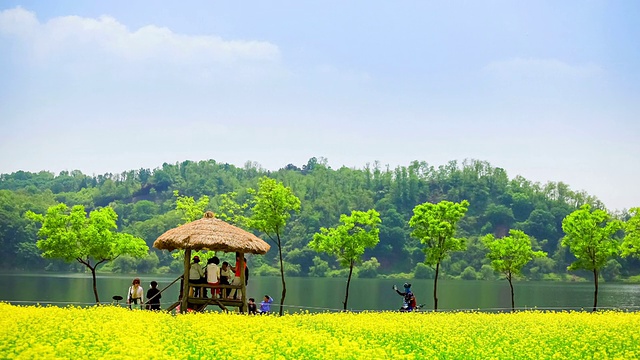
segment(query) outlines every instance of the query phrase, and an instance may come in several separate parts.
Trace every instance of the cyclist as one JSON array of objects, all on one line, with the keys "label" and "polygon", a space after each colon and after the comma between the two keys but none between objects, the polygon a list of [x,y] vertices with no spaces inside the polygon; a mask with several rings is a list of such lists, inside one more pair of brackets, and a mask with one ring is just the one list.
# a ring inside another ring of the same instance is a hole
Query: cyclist
[{"label": "cyclist", "polygon": [[411,289],[411,283],[405,283],[403,287],[404,287],[404,292],[399,291],[396,285],[393,285],[393,289],[398,293],[396,294],[403,296],[404,298],[403,302],[403,306],[401,307],[400,311],[412,311],[417,309],[417,303],[416,298]]}]

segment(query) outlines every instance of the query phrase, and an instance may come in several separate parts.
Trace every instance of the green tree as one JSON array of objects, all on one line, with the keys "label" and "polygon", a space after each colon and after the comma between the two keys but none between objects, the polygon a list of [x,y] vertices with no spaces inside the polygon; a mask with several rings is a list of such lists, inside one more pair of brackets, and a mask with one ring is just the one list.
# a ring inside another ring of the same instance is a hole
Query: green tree
[{"label": "green tree", "polygon": [[[0,248],[3,249],[0,253],[0,268],[22,268],[28,264],[29,269],[42,269],[46,262],[41,258],[40,253],[36,246],[37,237],[33,228],[34,224],[28,219],[24,218],[24,213],[28,210],[45,213],[48,207],[56,204],[52,193],[48,190],[42,193],[33,195],[22,191],[18,191],[0,190]],[[35,250],[38,258],[41,260],[37,263],[31,262],[24,262],[34,254],[29,254],[31,250]]]},{"label": "green tree", "polygon": [[541,251],[533,251],[530,237],[522,231],[511,229],[509,235],[501,238],[495,238],[493,234],[486,235],[483,239],[483,241],[488,250],[486,256],[491,262],[492,268],[497,272],[504,274],[509,283],[511,295],[511,301],[512,311],[515,310],[513,279],[514,275],[519,275],[525,265],[535,258],[544,257],[548,254]]},{"label": "green tree", "polygon": [[494,280],[495,278],[495,273],[491,265],[485,264],[483,264],[479,272],[479,278],[483,279],[484,280]]},{"label": "green tree", "polygon": [[485,216],[488,222],[492,224],[494,228],[492,229],[494,233],[498,236],[504,236],[513,223],[514,221],[513,210],[503,205],[490,204],[487,208],[485,212]]},{"label": "green tree", "polygon": [[539,240],[548,240],[543,246],[543,250],[550,252],[554,251],[557,247],[557,243],[559,238],[554,216],[549,211],[541,209],[536,209],[531,212],[527,220],[519,225],[521,230]]},{"label": "green tree", "polygon": [[135,203],[132,210],[128,220],[133,222],[144,221],[151,219],[158,213],[158,206],[154,202],[146,200],[142,200]]},{"label": "green tree", "polygon": [[629,212],[633,215],[624,223],[625,236],[622,245],[622,256],[626,257],[631,256],[640,257],[640,207],[636,208],[632,208]]},{"label": "green tree", "polygon": [[565,234],[561,242],[562,246],[568,247],[577,259],[567,268],[570,270],[584,269],[592,272],[594,277],[594,300],[593,311],[597,310],[598,286],[599,272],[606,264],[608,260],[616,256],[619,252],[620,244],[613,236],[622,228],[622,221],[612,219],[606,211],[598,209],[591,211],[591,206],[587,204],[568,215],[562,222],[562,227]]},{"label": "green tree", "polygon": [[380,266],[380,264],[376,257],[373,257],[368,260],[361,263],[358,273],[358,278],[376,278],[378,274],[378,269]]},{"label": "green tree", "polygon": [[247,209],[250,206],[246,203],[240,204],[235,200],[239,195],[235,192],[232,192],[223,194],[218,197],[218,212],[217,216],[221,219],[231,224],[246,229],[248,220],[245,214]]},{"label": "green tree", "polygon": [[477,272],[475,270],[472,266],[467,266],[460,274],[460,278],[464,280],[477,280],[478,276]]},{"label": "green tree", "polygon": [[182,219],[184,224],[200,219],[201,219],[209,203],[209,197],[205,195],[201,196],[196,202],[194,197],[180,196],[177,190],[173,192],[176,202],[176,210],[181,213]]},{"label": "green tree", "polygon": [[409,225],[413,230],[410,235],[418,239],[425,245],[423,249],[425,253],[425,263],[435,267],[434,286],[433,294],[434,300],[434,311],[438,308],[437,288],[439,271],[441,262],[453,252],[458,251],[463,251],[466,247],[466,241],[462,238],[455,238],[456,226],[468,210],[469,202],[465,200],[459,203],[455,203],[448,201],[442,201],[437,204],[425,203],[417,205],[413,210],[414,214],[409,221]]},{"label": "green tree", "polygon": [[417,264],[416,265],[413,272],[414,274],[414,278],[419,279],[432,279],[434,276],[434,272],[433,268],[430,267],[421,262]]},{"label": "green tree", "polygon": [[556,262],[552,258],[548,257],[536,258],[531,262],[531,266],[528,266],[524,269],[529,271],[526,274],[528,279],[535,280],[542,280],[545,276],[553,273],[556,266]]},{"label": "green tree", "polygon": [[[176,211],[180,214],[182,221],[182,225],[202,218],[209,203],[209,197],[206,195],[201,196],[197,201],[192,196],[181,196],[177,190],[172,192],[176,199],[175,204]],[[203,253],[199,251],[192,251],[191,256],[197,256],[206,262],[210,256],[214,254]],[[185,251],[182,249],[172,254],[173,258],[181,263],[183,262]]]},{"label": "green tree", "polygon": [[96,269],[99,265],[113,260],[122,255],[129,255],[135,257],[143,257],[147,255],[149,249],[143,240],[128,234],[115,232],[117,215],[113,209],[109,207],[93,210],[88,216],[83,205],[76,205],[70,209],[64,204],[59,204],[49,208],[44,215],[28,211],[25,216],[43,225],[38,232],[37,246],[42,252],[42,256],[46,258],[60,258],[67,262],[77,261],[91,270],[93,282],[93,287],[96,303],[100,303],[96,283]]},{"label": "green tree", "polygon": [[[538,240],[543,250],[551,255],[557,251],[562,235],[562,220],[581,204],[598,205],[598,200],[583,193],[571,191],[565,184],[546,184],[534,183],[518,176],[510,180],[504,169],[494,168],[484,162],[472,160],[461,163],[454,162],[435,168],[424,162],[415,162],[394,168],[375,162],[362,169],[343,167],[331,170],[324,158],[310,159],[306,166],[288,166],[268,175],[290,187],[301,200],[301,214],[287,225],[283,261],[301,265],[301,276],[308,272],[313,262],[312,249],[293,258],[290,250],[303,249],[319,228],[334,226],[331,220],[354,209],[376,209],[384,220],[380,227],[380,241],[376,248],[365,251],[364,258],[376,257],[380,263],[379,273],[411,273],[418,263],[425,262],[421,242],[411,237],[407,223],[418,200],[431,202],[468,200],[471,204],[468,211],[457,225],[460,232],[457,236],[468,238],[467,250],[450,255],[456,272],[462,272],[468,265],[479,271],[485,253],[474,246],[474,239],[491,232],[498,237],[507,235],[510,228],[521,230]],[[250,162],[240,167],[208,160],[164,164],[154,170],[145,169],[86,177],[77,171],[54,174],[49,172],[31,173],[20,171],[0,176],[0,268],[13,269],[24,267],[26,258],[33,256],[37,235],[29,227],[36,226],[23,216],[26,210],[44,214],[48,207],[61,202],[70,206],[83,204],[88,211],[100,205],[112,207],[118,215],[118,229],[144,238],[150,248],[159,234],[177,225],[185,212],[176,208],[177,203],[174,190],[197,200],[207,196],[212,200],[205,210],[213,209],[219,218],[247,229],[248,225],[237,221],[249,215],[252,202],[247,202],[246,188],[251,187],[267,172],[255,163]],[[523,274],[551,278],[551,272],[563,273],[574,258],[567,249],[553,257],[557,266],[547,273],[540,273],[535,262],[523,268]],[[621,276],[640,271],[640,261],[621,261]],[[60,266],[55,262],[40,258],[40,263],[29,263],[29,267]],[[157,253],[163,268],[173,259],[172,254]],[[250,207],[225,207],[226,200],[235,200]],[[274,251],[265,256],[275,267],[277,255]],[[444,264],[441,271],[453,276],[452,268]],[[178,262],[171,267],[179,270],[184,264]],[[195,220],[202,216],[202,210],[189,220]],[[225,198],[234,192],[239,194]]]},{"label": "green tree", "polygon": [[309,276],[314,277],[325,277],[327,272],[331,269],[330,268],[327,261],[322,260],[319,256],[315,256],[313,259],[313,266],[310,267],[309,272]]},{"label": "green tree", "polygon": [[313,238],[308,246],[314,250],[335,256],[343,267],[349,267],[349,273],[346,286],[345,297],[343,304],[345,311],[347,308],[349,288],[354,266],[362,261],[362,256],[366,248],[373,248],[379,243],[379,230],[377,226],[381,222],[379,214],[376,210],[372,209],[366,212],[353,210],[350,215],[342,214],[340,217],[340,225],[333,228],[321,228],[319,233],[314,234]]},{"label": "green tree", "polygon": [[620,271],[622,266],[618,261],[614,259],[610,259],[605,265],[602,269],[600,273],[605,281],[614,281],[618,279],[620,275]]},{"label": "green tree", "polygon": [[281,183],[269,178],[265,176],[259,179],[257,190],[248,188],[248,192],[254,196],[254,204],[251,209],[252,213],[249,220],[249,226],[265,233],[270,240],[276,245],[278,249],[282,287],[282,293],[280,301],[280,315],[283,315],[284,303],[286,296],[286,285],[282,251],[283,243],[282,235],[285,229],[287,221],[290,217],[292,212],[299,212],[300,208],[300,199],[296,197],[292,190]]}]

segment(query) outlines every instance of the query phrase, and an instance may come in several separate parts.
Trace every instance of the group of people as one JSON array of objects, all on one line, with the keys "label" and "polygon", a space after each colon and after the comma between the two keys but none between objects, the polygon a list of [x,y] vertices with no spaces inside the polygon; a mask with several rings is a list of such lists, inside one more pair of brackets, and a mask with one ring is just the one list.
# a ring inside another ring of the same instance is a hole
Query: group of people
[{"label": "group of people", "polygon": [[[208,284],[212,286],[223,285],[230,285],[241,286],[241,276],[240,255],[236,253],[236,263],[232,267],[228,262],[224,261],[221,267],[219,258],[215,256],[207,260],[207,265],[203,268],[200,264],[200,260],[199,256],[194,256],[191,265],[189,275],[189,282],[192,284]],[[242,299],[242,291],[237,288],[231,289],[227,288],[225,289],[212,289],[212,297],[219,298],[238,299]],[[203,297],[208,297],[207,287],[190,287],[189,296],[200,297],[200,290],[203,289]],[[243,258],[244,262],[245,285],[248,285],[249,273],[246,258]]]},{"label": "group of people", "polygon": [[[190,282],[195,284],[206,283],[213,285],[225,284],[228,285],[239,285],[240,274],[237,270],[239,267],[239,257],[236,257],[236,266],[232,268],[226,261],[222,263],[222,268],[219,267],[219,259],[215,256],[209,259],[205,271],[199,264],[200,260],[198,256],[195,256],[191,265]],[[139,278],[135,278],[128,290],[127,303],[130,309],[135,305],[140,304],[141,309],[144,302],[144,292]],[[419,308],[415,296],[411,290],[411,284],[405,282],[404,287],[404,291],[400,292],[394,284],[393,289],[399,295],[403,296],[403,305],[400,310],[403,311],[413,311]],[[160,310],[160,302],[161,296],[160,291],[157,287],[158,283],[155,281],[150,281],[150,288],[146,291],[147,302],[145,308],[148,310]],[[270,313],[273,300],[269,295],[265,295],[258,308],[254,298],[248,298],[248,314],[266,314]],[[243,294],[237,289],[213,289],[212,297],[235,298],[238,293]],[[245,279],[248,283],[248,271],[245,258]],[[191,292],[196,292],[195,296],[199,296],[197,292],[201,288],[191,288]],[[207,297],[207,288],[204,288],[204,297]],[[228,281],[233,276],[231,283]],[[195,294],[191,293],[190,296]]]},{"label": "group of people", "polygon": [[[132,305],[136,305],[140,304],[140,307],[143,308],[144,300],[144,292],[139,278],[135,278],[132,282],[132,285],[129,287],[127,297],[127,303],[130,309],[132,308]],[[148,310],[160,310],[160,302],[161,296],[160,291],[157,287],[158,283],[155,281],[150,281],[150,287],[146,293],[147,302],[145,308]]]},{"label": "group of people", "polygon": [[258,309],[254,298],[249,298],[248,303],[248,313],[251,315],[261,314],[262,315],[269,314],[271,310],[271,306],[273,299],[269,295],[265,295],[262,302],[260,304],[260,308]]},{"label": "group of people", "polygon": [[[190,267],[189,280],[189,284],[207,284],[212,286],[223,285],[230,285],[241,286],[241,276],[240,255],[236,253],[236,262],[233,267],[225,260],[220,266],[220,259],[215,256],[207,260],[207,265],[203,268],[200,264],[200,260],[199,256],[194,256]],[[150,281],[150,287],[146,293],[147,302],[144,301],[144,291],[139,278],[135,278],[128,290],[127,297],[127,303],[130,310],[133,305],[140,305],[140,308],[145,308],[149,310],[160,310],[160,303],[161,295],[156,281]],[[273,300],[269,295],[265,295],[259,309],[258,308],[254,298],[248,298],[248,310],[249,314],[266,314],[270,313]],[[242,292],[240,288],[212,288],[212,297],[226,299],[242,299]],[[189,297],[199,297],[202,290],[203,297],[208,297],[207,287],[190,286]],[[248,284],[249,273],[246,261],[244,257],[245,285]]]},{"label": "group of people", "polygon": [[[233,267],[225,260],[220,266],[220,260],[217,256],[207,259],[207,265],[203,268],[200,264],[200,260],[199,256],[194,256],[191,265],[189,275],[189,282],[192,284],[207,284],[212,286],[225,285],[241,286],[241,269],[240,254],[236,252],[236,261]],[[270,313],[273,300],[269,295],[265,295],[263,301],[260,302],[260,308],[258,308],[254,298],[248,298],[248,314],[266,314]],[[217,288],[213,288],[211,296],[214,298],[231,299],[242,299],[242,290],[238,288]],[[201,289],[203,291],[202,296],[208,298],[207,287],[190,287],[189,296],[199,297]],[[247,259],[243,258],[244,266],[245,286],[248,284],[249,272],[247,265]]]}]

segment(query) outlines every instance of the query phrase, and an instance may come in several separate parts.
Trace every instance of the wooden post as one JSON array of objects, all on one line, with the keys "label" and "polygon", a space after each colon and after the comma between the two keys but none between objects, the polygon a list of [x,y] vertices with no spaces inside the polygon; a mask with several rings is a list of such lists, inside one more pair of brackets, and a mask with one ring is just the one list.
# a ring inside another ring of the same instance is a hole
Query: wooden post
[{"label": "wooden post", "polygon": [[185,270],[184,274],[182,303],[181,305],[180,312],[184,314],[187,313],[188,302],[189,296],[189,281],[190,265],[191,249],[185,249],[184,258],[184,266]]},{"label": "wooden post", "polygon": [[246,265],[244,261],[244,253],[240,253],[240,260],[239,258],[240,263],[239,265],[241,269],[241,291],[242,297],[241,299],[243,304],[242,307],[242,311],[246,312],[248,315],[248,306],[246,292],[245,265],[246,267]]}]

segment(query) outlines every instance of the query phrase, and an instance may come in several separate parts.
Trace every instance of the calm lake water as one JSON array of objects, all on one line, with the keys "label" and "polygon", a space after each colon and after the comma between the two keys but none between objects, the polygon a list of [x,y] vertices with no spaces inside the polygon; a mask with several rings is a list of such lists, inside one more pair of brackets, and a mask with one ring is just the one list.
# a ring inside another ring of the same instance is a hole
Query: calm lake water
[{"label": "calm lake water", "polygon": [[[94,303],[91,276],[83,274],[50,274],[0,273],[0,300],[18,304],[49,304],[64,306],[68,304],[89,305]],[[492,311],[510,308],[510,296],[508,282],[504,280],[486,281],[440,280],[438,287],[439,310],[460,310],[475,309]],[[514,283],[516,308],[541,308],[590,309],[593,302],[593,283],[582,283],[522,281]],[[288,277],[287,284],[286,310],[293,313],[299,310],[322,311],[342,310],[346,279],[326,278],[300,278]],[[391,289],[394,283],[401,288],[404,281],[384,279],[354,279],[351,283],[348,308],[352,310],[394,310],[400,307],[402,299]],[[640,306],[640,284],[601,284],[598,302],[599,307],[623,308],[637,310]],[[110,303],[114,294],[125,297],[133,275],[98,275],[98,289],[101,303]],[[281,291],[281,282],[279,277],[252,277],[248,285],[248,295],[259,301],[266,293],[274,297],[274,305],[279,302]],[[419,302],[429,309],[433,309],[433,280],[411,280],[413,290]],[[148,289],[150,280],[156,280],[161,290],[178,276],[140,275],[144,288]],[[163,293],[163,307],[177,301],[179,282]]]}]

